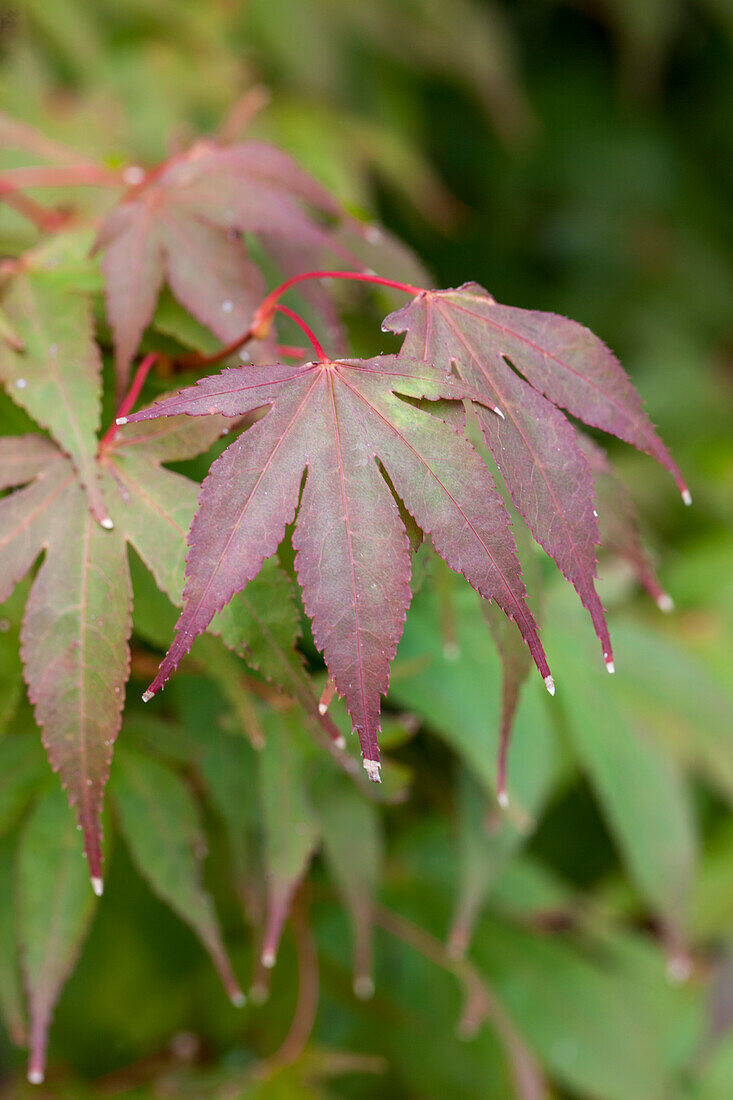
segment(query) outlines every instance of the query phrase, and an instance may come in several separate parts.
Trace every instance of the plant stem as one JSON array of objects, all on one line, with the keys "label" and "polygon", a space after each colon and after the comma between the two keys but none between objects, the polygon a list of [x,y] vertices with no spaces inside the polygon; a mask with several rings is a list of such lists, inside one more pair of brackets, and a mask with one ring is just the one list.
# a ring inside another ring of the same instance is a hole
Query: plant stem
[{"label": "plant stem", "polygon": [[304,320],[294,311],[288,307],[281,304],[274,304],[273,310],[281,313],[289,318],[303,331],[317,355],[320,362],[326,362],[328,358],[314,333]]},{"label": "plant stem", "polygon": [[322,270],[302,273],[291,277],[274,289],[264,300],[256,312],[252,328],[256,331],[260,323],[266,323],[272,315],[275,303],[287,290],[303,281],[329,278],[364,282],[387,287],[415,295],[422,293],[423,289],[415,286],[364,272]]},{"label": "plant stem", "polygon": [[189,366],[196,367],[202,367],[213,366],[227,358],[249,342],[255,336],[253,324],[246,332],[211,355],[205,356],[195,352],[179,357],[175,360],[177,366],[185,367]]},{"label": "plant stem", "polygon": [[267,334],[276,306],[278,298],[291,287],[303,281],[314,279],[336,278],[345,280],[358,281],[387,287],[415,295],[422,293],[424,289],[412,285],[366,273],[358,272],[328,270],[307,272],[293,276],[277,287],[266,297],[256,311],[251,325],[242,335],[212,355],[205,356],[195,353],[181,357],[177,361],[179,365],[201,367],[215,365],[236,352],[253,338],[261,338]]},{"label": "plant stem", "polygon": [[30,221],[42,231],[50,233],[57,231],[66,221],[68,217],[64,214],[47,208],[29,196],[11,191],[0,192],[0,197],[4,202]]},{"label": "plant stem", "polygon": [[151,368],[161,357],[160,353],[151,351],[141,362],[136,372],[129,390],[119,406],[115,417],[100,441],[99,446],[100,453],[110,445],[118,430],[117,420],[123,418],[132,409],[138,398],[146,378]]},{"label": "plant stem", "polygon": [[0,197],[29,188],[39,187],[124,186],[122,175],[94,164],[82,164],[80,165],[33,166],[5,170],[0,177]]}]

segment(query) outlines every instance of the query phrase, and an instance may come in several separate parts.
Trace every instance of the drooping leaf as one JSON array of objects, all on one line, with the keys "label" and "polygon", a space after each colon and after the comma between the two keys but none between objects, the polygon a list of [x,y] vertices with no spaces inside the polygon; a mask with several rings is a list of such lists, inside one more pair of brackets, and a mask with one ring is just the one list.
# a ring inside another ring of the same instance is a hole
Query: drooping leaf
[{"label": "drooping leaf", "polygon": [[0,743],[0,833],[4,833],[16,822],[32,797],[48,779],[48,768],[41,748],[31,731],[25,731],[21,734],[6,736]]},{"label": "drooping leaf", "polygon": [[279,713],[273,711],[267,716],[265,748],[258,756],[260,768],[260,794],[264,833],[263,851],[267,889],[267,918],[261,954],[262,964],[269,969],[274,966],[281,934],[295,892],[306,872],[319,841],[319,827],[307,790],[305,770],[307,755],[296,711]]},{"label": "drooping leaf", "polygon": [[[258,798],[256,760],[251,744],[241,737],[227,735],[218,730],[210,730],[198,752],[197,764],[210,799],[226,826],[236,888],[246,905],[250,899],[249,886],[259,868],[255,839],[258,824],[259,802]],[[250,918],[256,914],[247,913]]]},{"label": "drooping leaf", "polygon": [[373,991],[372,962],[372,913],[379,881],[382,843],[376,808],[353,785],[345,783],[341,777],[328,776],[316,786],[315,797],[316,810],[322,833],[324,852],[337,886],[351,914],[354,938],[354,991],[359,998],[369,997]]},{"label": "drooping leaf", "polygon": [[18,585],[13,595],[0,606],[0,737],[5,733],[15,715],[22,693],[23,684],[22,669],[19,652],[21,619],[27,593],[26,585]]},{"label": "drooping leaf", "polygon": [[[446,657],[441,628],[439,600],[433,585],[425,585],[415,597],[395,662],[390,698],[419,716],[427,727],[439,735],[481,782],[487,796],[495,799],[500,722],[501,667],[474,593],[454,577],[455,640],[459,653],[458,661]],[[514,744],[508,770],[509,813],[505,815],[496,838],[498,850],[509,852],[528,823],[527,818],[539,813],[562,769],[549,717],[543,705],[549,701],[529,683],[523,693],[515,721]]]},{"label": "drooping leaf", "polygon": [[598,444],[584,433],[578,432],[578,440],[592,472],[596,491],[602,544],[605,550],[629,563],[638,581],[646,590],[661,610],[668,612],[674,607],[671,598],[663,589],[657,576],[652,556],[643,543],[631,497],[625,485],[615,474],[606,454]]},{"label": "drooping leaf", "polygon": [[327,361],[296,367],[231,368],[128,418],[134,422],[178,414],[239,416],[268,405],[270,412],[240,436],[214,464],[199,496],[200,508],[191,528],[183,611],[174,642],[146,696],[154,695],[217,612],[258,573],[264,560],[274,552],[296,512],[303,475],[307,472],[293,537],[296,568],[316,640],[340,694],[345,697],[370,778],[378,779],[379,708],[410,599],[409,542],[393,494],[381,472],[380,463],[401,500],[450,566],[464,575],[483,597],[494,600],[518,626],[549,689],[553,684],[526,597],[507,514],[483,463],[459,432],[426,411],[400,398],[459,400],[472,394],[462,384],[426,363],[386,356],[366,361]]},{"label": "drooping leaf", "polygon": [[572,690],[568,698],[569,727],[574,748],[596,794],[610,831],[616,840],[629,874],[643,897],[666,925],[672,948],[682,949],[685,943],[697,846],[695,825],[689,792],[677,765],[650,739],[641,722],[629,721],[610,693],[602,692],[605,683],[598,684],[594,671],[572,661],[572,648],[565,653],[565,664],[571,674]]},{"label": "drooping leaf", "polygon": [[71,463],[57,452],[35,481],[0,501],[3,536],[0,540],[0,565],[6,592],[25,575],[43,549],[46,556],[31,588],[21,631],[21,651],[29,692],[51,761],[78,812],[95,890],[101,891],[101,828],[99,819],[113,742],[118,731],[128,668],[127,639],[130,629],[130,591],[124,542],[119,531],[103,530],[91,515]]},{"label": "drooping leaf", "polygon": [[75,962],[94,910],[94,899],[89,889],[76,827],[61,791],[53,788],[42,797],[24,828],[18,852],[19,926],[29,1014],[29,1081],[36,1083],[43,1081],[49,1028],[55,1006],[64,983]]},{"label": "drooping leaf", "polygon": [[655,1026],[660,1013],[654,1010],[649,993],[660,995],[674,1008],[675,993],[665,981],[663,960],[658,960],[654,979],[620,962],[609,944],[599,960],[590,951],[560,937],[543,937],[488,920],[474,943],[473,956],[482,971],[490,978],[495,993],[524,1036],[556,1079],[578,1096],[597,1097],[601,1100],[634,1100],[641,1097],[673,1095],[666,1045],[671,1038],[660,1034]]},{"label": "drooping leaf", "polygon": [[504,828],[496,810],[492,814],[486,792],[465,767],[458,771],[456,796],[457,806],[457,893],[448,945],[452,957],[461,958],[469,948],[476,920],[481,910],[490,886],[516,842],[516,837],[512,830]]},{"label": "drooping leaf", "polygon": [[331,243],[329,235],[307,210],[338,218],[340,211],[334,200],[284,153],[264,143],[253,142],[225,147],[203,140],[150,173],[108,214],[97,244],[102,248],[108,312],[115,338],[118,374],[123,383],[143,332],[151,320],[163,282],[167,280],[174,295],[194,317],[227,343],[246,331],[264,294],[264,277],[250,259],[240,235],[246,232],[279,241],[285,249],[308,247],[312,258]]},{"label": "drooping leaf", "polygon": [[154,891],[194,930],[212,959],[228,995],[235,1005],[244,1004],[244,997],[232,969],[222,938],[212,898],[201,883],[200,862],[206,845],[195,800],[181,778],[167,766],[139,753],[126,749],[117,755],[113,784],[113,790],[123,833],[128,843],[133,860]]},{"label": "drooping leaf", "polygon": [[83,829],[92,883],[97,893],[102,891],[101,812],[113,745],[120,726],[125,684],[129,669],[128,639],[131,628],[131,591],[124,539],[120,530],[105,531],[96,523],[76,482],[70,476],[65,489],[58,494],[47,514],[43,543],[46,555],[31,589],[21,633],[21,648],[28,690],[53,768],[58,771]]},{"label": "drooping leaf", "polygon": [[603,608],[595,589],[596,547],[599,540],[592,475],[572,427],[560,409],[649,453],[673,474],[686,502],[690,496],[677,468],[642,407],[641,401],[617,359],[599,339],[580,324],[552,314],[533,312],[500,305],[477,284],[471,282],[455,290],[422,292],[413,302],[384,320],[386,330],[407,333],[401,355],[422,359],[447,371],[455,364],[464,380],[498,406],[504,416],[498,419],[479,406],[475,409],[485,438],[516,505],[533,534],[575,587],[593,622],[609,670],[613,670],[612,650]]},{"label": "drooping leaf", "polygon": [[5,837],[0,844],[0,881],[5,885],[0,892],[0,1012],[11,1041],[18,1046],[26,1043],[26,1018],[19,962],[17,918],[15,909],[14,856],[14,837]]}]

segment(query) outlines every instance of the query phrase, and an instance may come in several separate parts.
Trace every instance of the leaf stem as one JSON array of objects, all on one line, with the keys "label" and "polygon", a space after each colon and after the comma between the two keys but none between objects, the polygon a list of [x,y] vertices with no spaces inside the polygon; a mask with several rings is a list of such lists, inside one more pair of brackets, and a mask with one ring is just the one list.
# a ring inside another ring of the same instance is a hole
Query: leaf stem
[{"label": "leaf stem", "polygon": [[116,435],[120,420],[124,419],[136,403],[144,383],[151,368],[161,357],[160,352],[152,352],[145,356],[138,367],[129,390],[119,406],[115,417],[100,441],[98,451],[101,452],[109,446]]},{"label": "leaf stem", "polygon": [[0,191],[0,197],[4,202],[30,221],[42,231],[51,233],[55,232],[67,221],[68,215],[44,206],[29,196],[11,191]]},{"label": "leaf stem", "polygon": [[181,357],[177,361],[179,365],[201,367],[215,365],[236,352],[253,338],[263,338],[268,332],[273,315],[276,311],[278,298],[294,285],[307,280],[333,278],[370,283],[387,287],[415,295],[422,293],[424,289],[415,286],[364,272],[357,272],[330,270],[322,270],[301,273],[290,278],[281,284],[268,294],[256,311],[252,323],[244,333],[212,355],[205,356],[195,353]]},{"label": "leaf stem", "polygon": [[308,339],[320,362],[326,362],[328,357],[316,337],[309,325],[294,311],[288,307],[278,303],[272,307],[273,312],[277,311],[288,317],[301,329]]},{"label": "leaf stem", "polygon": [[320,270],[316,271],[305,272],[292,276],[277,287],[265,298],[255,314],[252,328],[256,333],[259,326],[267,323],[271,318],[276,302],[289,288],[307,280],[329,278],[364,282],[387,287],[415,295],[422,293],[424,289],[418,287],[365,272],[357,272],[333,270]]},{"label": "leaf stem", "polygon": [[0,197],[28,188],[41,187],[111,186],[124,186],[124,180],[121,173],[114,172],[94,164],[81,164],[79,165],[31,166],[5,170],[0,177]]}]

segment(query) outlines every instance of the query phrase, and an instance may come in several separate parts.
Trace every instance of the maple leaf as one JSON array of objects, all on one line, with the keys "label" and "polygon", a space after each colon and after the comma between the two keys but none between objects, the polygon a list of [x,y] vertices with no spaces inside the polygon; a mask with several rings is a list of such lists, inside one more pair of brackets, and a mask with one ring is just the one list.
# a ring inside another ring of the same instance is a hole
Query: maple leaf
[{"label": "maple leaf", "polygon": [[74,463],[94,514],[103,525],[110,523],[101,493],[94,455],[101,410],[101,357],[94,339],[94,327],[90,303],[82,293],[61,283],[48,258],[42,252],[36,257],[29,257],[10,281],[3,298],[3,308],[20,340],[16,347],[0,341],[0,378],[14,402],[24,408],[38,424],[48,429]]},{"label": "maple leaf", "polygon": [[238,416],[269,406],[265,416],[242,433],[213,465],[204,482],[189,537],[184,604],[174,641],[144,699],[158,691],[212,617],[257,575],[264,560],[275,551],[298,510],[293,537],[296,570],[315,638],[340,694],[345,697],[369,776],[377,780],[380,697],[388,687],[389,672],[411,597],[409,541],[392,488],[449,566],[462,573],[486,599],[493,599],[516,622],[549,688],[552,680],[526,597],[507,512],[482,461],[460,432],[409,400],[458,400],[476,396],[463,383],[422,362],[385,355],[371,360],[326,360],[297,367],[281,366],[230,368],[128,418],[134,422],[181,414]]},{"label": "maple leaf", "polygon": [[[111,513],[106,530],[93,519],[75,465],[48,439],[32,435],[0,439],[0,487],[17,489],[0,500],[0,602],[5,600],[42,552],[46,555],[32,585],[22,625],[21,640],[25,678],[51,764],[58,771],[83,829],[85,849],[95,890],[102,892],[101,810],[115,740],[120,727],[129,663],[132,594],[127,555],[127,543],[138,553],[172,603],[180,601],[187,531],[196,508],[197,484],[161,465],[201,454],[221,433],[226,421],[212,416],[202,423],[182,418],[122,430],[89,457]],[[317,714],[316,700],[296,662],[289,660],[283,630],[277,630],[273,654],[251,656],[274,633],[262,600],[253,587],[250,599],[217,619],[212,628],[269,675],[275,674],[311,716]]]},{"label": "maple leaf", "polygon": [[605,451],[585,433],[578,432],[578,440],[593,474],[598,502],[600,530],[604,549],[630,565],[638,581],[646,590],[662,611],[669,612],[673,609],[673,600],[660,584],[652,555],[643,542],[634,506],[627,488],[615,473]]},{"label": "maple leaf", "polygon": [[130,364],[152,315],[165,279],[179,303],[227,344],[245,332],[265,292],[264,277],[249,256],[241,234],[253,233],[288,275],[313,267],[313,257],[327,248],[354,259],[308,211],[333,219],[341,218],[343,212],[327,192],[284,153],[267,144],[253,141],[223,148],[211,141],[202,141],[153,170],[114,207],[103,224],[96,247],[102,249],[108,314],[115,339],[117,372],[122,387],[127,379]]},{"label": "maple leaf", "polygon": [[604,611],[595,589],[598,524],[594,506],[593,476],[574,429],[560,409],[631,444],[656,458],[675,477],[686,504],[691,498],[678,469],[642,407],[641,400],[615,356],[595,335],[578,323],[551,313],[534,312],[500,305],[477,283],[468,283],[457,289],[424,292],[383,322],[384,330],[407,334],[400,355],[422,360],[448,371],[453,363],[467,383],[501,408],[505,418],[497,418],[478,405],[475,410],[484,436],[516,505],[536,540],[552,557],[576,589],[593,622],[609,671],[613,671],[613,655]]}]

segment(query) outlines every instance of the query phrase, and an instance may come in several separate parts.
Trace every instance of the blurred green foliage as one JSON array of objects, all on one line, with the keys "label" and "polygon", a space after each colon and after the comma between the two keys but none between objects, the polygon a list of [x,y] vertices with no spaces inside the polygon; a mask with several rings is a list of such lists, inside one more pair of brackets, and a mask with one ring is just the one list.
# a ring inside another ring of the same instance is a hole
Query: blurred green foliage
[{"label": "blurred green foliage", "polygon": [[[500,699],[499,661],[473,594],[427,562],[430,581],[417,593],[394,669],[384,741],[389,756],[381,805],[366,803],[293,726],[293,716],[227,691],[216,655],[201,653],[201,675],[179,675],[154,717],[136,702],[166,610],[139,584],[138,660],[110,788],[107,858],[109,885],[55,1015],[48,1085],[27,1094],[80,1100],[96,1096],[230,1098],[394,1097],[398,1100],[564,1096],[610,1100],[723,1100],[733,1094],[733,832],[728,814],[733,797],[733,434],[733,9],[727,0],[369,0],[97,0],[19,0],[0,6],[0,102],[7,114],[108,163],[151,162],[222,123],[229,137],[240,135],[254,106],[270,97],[249,128],[289,149],[358,215],[378,217],[416,250],[442,287],[478,279],[502,302],[565,313],[589,325],[618,351],[691,484],[695,507],[688,511],[650,461],[618,445],[614,451],[677,611],[664,619],[618,562],[601,561],[602,587],[618,658],[615,679],[599,673],[590,628],[548,561],[544,637],[559,689],[552,706],[530,682],[523,693],[510,760],[511,810],[500,817],[493,796]],[[16,596],[2,610],[0,641],[0,1010],[0,1096],[23,1098],[23,1002],[16,966],[11,892],[27,907],[41,887],[32,857],[57,799],[12,657],[21,605]],[[271,976],[253,961],[262,928],[261,860],[270,868],[269,890],[289,881],[316,853]],[[159,896],[192,925],[209,929],[212,901],[197,878],[201,869],[214,897],[235,969],[254,994],[243,1011],[230,1006],[199,943]],[[173,867],[158,868],[142,778],[151,790],[172,789],[168,808],[188,823]],[[11,255],[35,242],[35,230],[2,205],[0,249]],[[257,755],[241,735],[242,706],[259,709],[268,749]],[[11,145],[0,121],[0,168],[28,162]],[[2,400],[4,431],[23,431],[24,415]],[[353,327],[359,350],[381,350],[364,322]],[[357,999],[370,989],[370,916],[375,922],[373,998]],[[92,214],[106,200],[91,191],[80,198]],[[187,808],[195,795],[202,821],[191,823]]]}]

